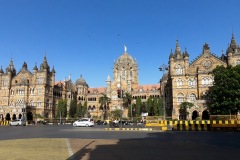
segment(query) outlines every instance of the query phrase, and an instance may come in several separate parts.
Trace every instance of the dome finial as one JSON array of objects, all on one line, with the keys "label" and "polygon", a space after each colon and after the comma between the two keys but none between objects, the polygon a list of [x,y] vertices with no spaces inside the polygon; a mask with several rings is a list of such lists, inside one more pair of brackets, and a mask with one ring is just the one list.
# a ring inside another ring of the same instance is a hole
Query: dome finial
[{"label": "dome finial", "polygon": [[124,47],[124,52],[127,53],[127,48],[125,44]]}]

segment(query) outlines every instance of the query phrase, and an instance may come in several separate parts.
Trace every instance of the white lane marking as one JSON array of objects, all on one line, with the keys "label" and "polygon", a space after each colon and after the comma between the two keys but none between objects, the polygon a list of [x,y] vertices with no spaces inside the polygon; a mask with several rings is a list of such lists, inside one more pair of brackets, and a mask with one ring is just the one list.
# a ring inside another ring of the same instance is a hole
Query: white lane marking
[{"label": "white lane marking", "polygon": [[73,152],[70,144],[69,139],[66,138],[65,140],[68,150],[70,158],[73,154]]}]

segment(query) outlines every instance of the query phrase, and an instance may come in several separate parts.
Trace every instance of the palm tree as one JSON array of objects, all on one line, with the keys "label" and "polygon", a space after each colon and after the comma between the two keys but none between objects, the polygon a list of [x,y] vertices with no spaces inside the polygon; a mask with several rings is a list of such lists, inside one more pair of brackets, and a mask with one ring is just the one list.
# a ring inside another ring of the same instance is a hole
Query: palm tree
[{"label": "palm tree", "polygon": [[123,96],[123,106],[124,108],[128,108],[128,110],[131,114],[130,115],[132,118],[132,105],[131,107],[132,99],[132,95],[130,93],[126,92],[125,92]]},{"label": "palm tree", "polygon": [[102,96],[99,98],[100,108],[101,109],[103,110],[103,120],[105,120],[106,119],[107,111],[109,111],[109,105],[111,101],[112,100],[108,97],[107,96],[107,95],[102,93]]},{"label": "palm tree", "polygon": [[179,114],[180,112],[180,119],[186,120],[189,113],[188,110],[189,109],[194,106],[194,104],[189,102],[182,102],[180,105]]}]

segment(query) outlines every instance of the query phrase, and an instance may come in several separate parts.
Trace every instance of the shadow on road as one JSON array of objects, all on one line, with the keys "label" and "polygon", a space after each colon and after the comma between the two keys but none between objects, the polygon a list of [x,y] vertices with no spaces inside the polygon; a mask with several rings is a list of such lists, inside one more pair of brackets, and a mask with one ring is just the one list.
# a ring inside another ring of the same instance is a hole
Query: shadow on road
[{"label": "shadow on road", "polygon": [[147,137],[142,139],[123,139],[117,140],[117,143],[111,144],[105,144],[103,139],[102,143],[100,143],[95,140],[91,142],[76,152],[73,156],[69,157],[69,160],[87,159],[90,160],[129,160],[133,159],[140,160],[148,160],[146,159],[157,160],[161,159],[164,160],[173,160],[177,159],[192,160],[192,159],[196,160],[201,159],[208,160],[216,159],[221,160],[230,159],[234,160],[238,158],[240,150],[240,133],[227,133],[205,132],[174,132],[157,132],[149,133]]}]

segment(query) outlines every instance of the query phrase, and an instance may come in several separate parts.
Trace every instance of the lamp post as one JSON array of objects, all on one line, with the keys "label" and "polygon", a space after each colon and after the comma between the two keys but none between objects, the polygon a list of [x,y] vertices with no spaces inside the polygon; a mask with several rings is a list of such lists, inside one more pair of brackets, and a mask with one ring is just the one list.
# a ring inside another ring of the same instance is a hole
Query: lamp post
[{"label": "lamp post", "polygon": [[120,75],[120,83],[116,86],[119,88],[120,92],[119,103],[120,101],[120,108],[121,112],[120,117],[120,126],[122,129],[122,117],[123,112],[122,108],[123,110],[122,106],[123,102],[122,95],[123,97],[122,93],[122,89],[121,78],[122,78]]},{"label": "lamp post", "polygon": [[[163,86],[163,108],[164,120],[166,119],[166,115],[165,100],[165,91],[164,93],[165,87],[164,83],[162,80]],[[164,73],[167,69],[168,71],[168,66],[164,64],[162,64],[159,68],[159,70],[163,72],[162,78],[163,80],[164,74]],[[160,80],[160,84],[161,86],[161,82]]]},{"label": "lamp post", "polygon": [[[28,96],[27,93],[25,95],[26,89],[25,85],[26,87],[28,84],[28,82],[26,78],[23,78],[22,80],[23,88],[24,86],[23,92],[24,96],[23,94],[23,103],[22,114],[23,114],[21,119],[26,120],[27,120],[26,109],[26,97]],[[28,91],[28,88],[27,89]]]}]

